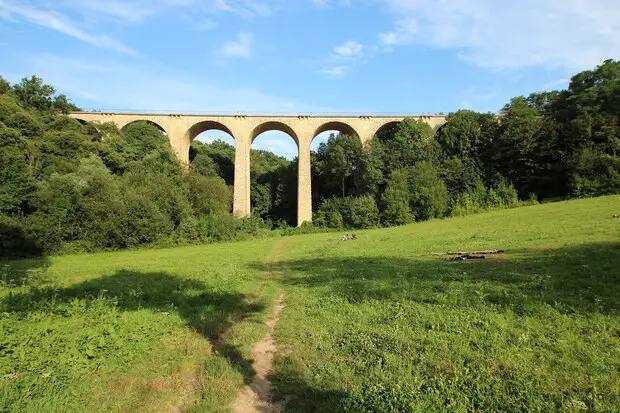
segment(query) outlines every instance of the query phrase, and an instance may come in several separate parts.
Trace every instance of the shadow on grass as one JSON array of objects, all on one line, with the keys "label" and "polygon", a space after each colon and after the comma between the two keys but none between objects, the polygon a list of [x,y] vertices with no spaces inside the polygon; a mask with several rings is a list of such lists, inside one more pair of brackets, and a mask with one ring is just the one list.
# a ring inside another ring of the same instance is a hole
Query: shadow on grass
[{"label": "shadow on grass", "polygon": [[[387,302],[416,303],[437,307],[439,316],[450,307],[479,307],[481,314],[489,314],[484,310],[512,311],[516,314],[546,316],[549,306],[562,313],[599,313],[616,316],[620,307],[620,242],[583,245],[550,249],[518,250],[480,260],[450,262],[439,256],[421,256],[408,258],[378,257],[321,257],[272,263],[271,270],[295,291],[294,295],[307,297],[306,302],[312,312],[328,311],[341,300],[354,304],[370,304],[374,300]],[[386,374],[385,382],[359,378],[359,387],[347,390],[345,383],[340,386],[313,378],[313,374],[322,375],[323,371],[340,363],[352,372],[365,361],[374,362],[375,355],[394,354],[399,354],[398,345],[386,340],[391,335],[372,335],[371,326],[359,327],[360,335],[352,330],[351,350],[339,349],[327,361],[280,356],[271,377],[278,398],[292,397],[286,410],[291,412],[346,411],[408,411],[412,409],[394,407],[397,401],[408,402],[414,397],[399,389]],[[469,389],[458,393],[472,396],[472,403],[478,403],[474,383],[490,392],[485,386],[492,380],[506,384],[505,391],[492,400],[500,405],[517,399],[520,395],[511,393],[511,382],[520,390],[522,377],[512,378],[501,371],[492,371],[485,376],[463,374],[460,383]],[[545,400],[550,403],[560,403],[561,397],[532,394],[532,400]],[[429,389],[436,392],[441,381],[428,382]],[[316,363],[313,369],[295,363]],[[349,357],[342,363],[337,356]],[[437,406],[444,402],[440,393]],[[371,363],[367,370],[370,378],[372,367]],[[328,310],[322,308],[323,299]]]},{"label": "shadow on grass", "polygon": [[388,257],[345,257],[315,258],[280,262],[272,264],[272,271],[281,273],[285,284],[321,289],[327,294],[336,294],[355,304],[370,299],[400,299],[429,304],[456,305],[491,305],[510,308],[518,313],[534,310],[542,304],[548,304],[564,312],[589,312],[616,313],[620,308],[620,242],[591,244],[554,249],[539,249],[511,251],[499,256],[490,256],[483,260],[450,262],[439,256],[421,256],[407,259]]},{"label": "shadow on grass", "polygon": [[11,294],[0,301],[0,311],[9,312],[28,313],[42,311],[54,311],[54,305],[61,303],[69,303],[76,298],[91,301],[105,298],[122,311],[133,311],[144,309],[168,313],[176,312],[186,321],[187,325],[211,341],[216,351],[227,358],[232,366],[242,374],[246,383],[250,383],[255,373],[250,360],[244,359],[238,347],[226,342],[224,337],[227,330],[235,324],[264,309],[262,305],[249,302],[244,295],[236,293],[221,293],[211,291],[209,287],[197,280],[190,280],[174,275],[162,272],[145,273],[121,270],[112,275],[83,282],[67,288],[55,288],[51,287],[33,288],[29,293]]}]

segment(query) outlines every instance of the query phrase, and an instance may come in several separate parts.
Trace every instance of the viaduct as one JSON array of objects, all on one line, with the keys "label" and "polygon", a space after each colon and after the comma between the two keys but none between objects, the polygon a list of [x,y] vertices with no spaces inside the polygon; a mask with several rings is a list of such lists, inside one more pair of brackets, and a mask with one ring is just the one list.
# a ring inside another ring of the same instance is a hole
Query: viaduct
[{"label": "viaduct", "polygon": [[358,136],[363,144],[367,144],[376,134],[391,127],[406,118],[420,119],[435,128],[445,124],[445,115],[413,116],[342,116],[292,115],[283,116],[269,115],[207,115],[161,114],[84,112],[71,112],[69,116],[82,121],[103,123],[112,122],[120,129],[133,122],[146,121],[158,127],[166,134],[175,153],[183,164],[189,164],[189,151],[191,142],[200,134],[209,130],[218,130],[228,133],[235,141],[234,192],[233,214],[238,217],[245,217],[251,215],[250,198],[250,148],[254,139],[264,132],[272,130],[282,131],[287,134],[296,142],[298,149],[298,202],[297,221],[299,225],[312,219],[311,190],[310,144],[316,136],[326,131],[335,131]]}]

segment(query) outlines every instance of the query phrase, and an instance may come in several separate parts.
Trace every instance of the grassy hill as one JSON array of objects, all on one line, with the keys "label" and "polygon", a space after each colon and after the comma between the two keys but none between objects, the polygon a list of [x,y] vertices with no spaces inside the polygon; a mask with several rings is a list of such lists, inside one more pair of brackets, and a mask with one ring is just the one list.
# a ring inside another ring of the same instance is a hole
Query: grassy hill
[{"label": "grassy hill", "polygon": [[[227,405],[243,383],[252,380],[250,346],[264,334],[272,303],[281,288],[286,302],[276,331],[278,352],[272,377],[277,397],[290,396],[289,411],[615,411],[620,403],[620,220],[610,218],[620,212],[620,195],[534,206],[393,228],[357,232],[358,240],[342,242],[337,234],[316,234],[258,241],[161,250],[132,251],[3,262],[0,271],[0,409],[10,411],[174,411],[176,407],[209,412]],[[474,261],[450,262],[436,252],[503,248],[506,253]]]}]

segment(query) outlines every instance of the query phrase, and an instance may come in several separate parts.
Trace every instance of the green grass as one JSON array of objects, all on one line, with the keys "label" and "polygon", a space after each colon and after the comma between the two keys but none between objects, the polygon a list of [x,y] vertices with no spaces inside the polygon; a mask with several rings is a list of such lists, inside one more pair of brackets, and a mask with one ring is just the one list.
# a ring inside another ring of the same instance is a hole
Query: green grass
[{"label": "green grass", "polygon": [[[620,404],[620,221],[610,217],[620,211],[620,195],[498,211],[395,228],[358,232],[358,241],[341,242],[338,234],[315,234],[260,241],[147,251],[135,251],[8,262],[0,271],[0,411],[171,411],[174,405],[191,411],[213,411],[226,407],[242,384],[252,379],[250,348],[266,331],[264,324],[279,289],[284,289],[286,305],[276,331],[279,352],[271,375],[277,398],[288,397],[288,411],[453,411],[617,411]],[[448,262],[433,252],[503,248],[507,253],[478,261]]]},{"label": "green grass", "polygon": [[239,387],[253,376],[250,357],[251,344],[260,339],[266,330],[264,323],[277,290],[274,282],[265,278],[262,271],[247,265],[268,255],[274,241],[266,241],[149,251],[130,251],[103,254],[55,257],[48,260],[28,260],[8,263],[1,268],[0,328],[0,411],[31,412],[60,411],[169,411],[175,406],[210,411],[230,401]]}]

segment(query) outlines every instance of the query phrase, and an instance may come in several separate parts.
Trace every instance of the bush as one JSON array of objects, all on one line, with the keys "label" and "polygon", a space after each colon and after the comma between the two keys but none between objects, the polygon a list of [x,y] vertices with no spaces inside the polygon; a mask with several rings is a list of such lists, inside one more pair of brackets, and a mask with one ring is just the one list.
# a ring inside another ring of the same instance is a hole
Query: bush
[{"label": "bush", "polygon": [[359,197],[351,198],[351,202],[350,213],[351,211],[350,221],[345,223],[347,227],[356,228],[373,228],[379,226],[379,211],[373,197],[369,196],[363,196]]},{"label": "bush", "polygon": [[29,256],[39,255],[43,254],[43,250],[38,244],[34,238],[24,228],[21,222],[8,216],[0,214],[0,257],[5,258],[17,258]]},{"label": "bush", "polygon": [[415,164],[410,176],[410,207],[415,217],[416,221],[421,221],[444,216],[447,210],[448,200],[448,195],[446,185],[441,179],[437,168],[430,162],[423,161]]},{"label": "bush", "polygon": [[333,228],[344,228],[344,220],[342,215],[340,211],[340,207],[339,202],[340,198],[335,198],[331,199],[323,200],[314,220],[317,225],[322,227]]},{"label": "bush", "polygon": [[573,195],[579,197],[584,197],[620,193],[620,157],[613,156],[590,149],[584,149],[578,153],[573,162],[574,166],[574,170],[570,180],[570,187]]},{"label": "bush", "polygon": [[217,176],[204,176],[196,174],[189,174],[186,179],[189,191],[189,200],[196,215],[215,214],[222,214],[231,212],[232,204],[232,192],[226,185],[225,181],[221,178]]},{"label": "bush", "polygon": [[[451,216],[464,216],[484,211],[488,209],[497,208],[512,208],[520,205],[516,188],[506,180],[502,178],[495,186],[486,190],[484,186],[480,183],[472,187],[466,192],[457,194],[452,203],[451,208]],[[536,200],[536,194],[530,194],[530,198],[533,196]]]},{"label": "bush", "polygon": [[379,213],[375,200],[370,196],[364,196],[360,197],[355,197],[335,198],[323,201],[320,207],[315,220],[317,225],[330,228],[370,228],[378,226],[379,222]]},{"label": "bush", "polygon": [[382,223],[387,226],[400,225],[409,224],[413,219],[410,208],[409,179],[409,175],[405,169],[400,169],[393,172],[387,184],[387,186],[382,196],[381,202],[383,211],[381,217]]},{"label": "bush", "polygon": [[490,189],[489,194],[492,190],[496,195],[498,200],[498,204],[491,204],[488,200],[487,204],[489,208],[497,207],[502,208],[513,208],[519,205],[518,193],[514,186],[506,180],[502,179],[495,187]]}]

